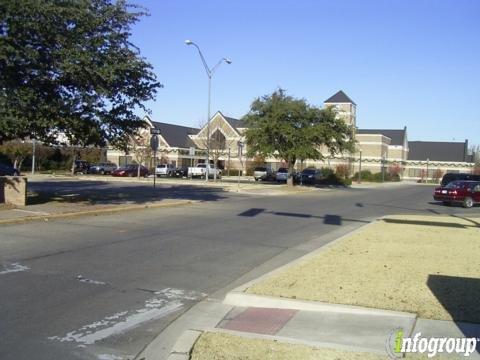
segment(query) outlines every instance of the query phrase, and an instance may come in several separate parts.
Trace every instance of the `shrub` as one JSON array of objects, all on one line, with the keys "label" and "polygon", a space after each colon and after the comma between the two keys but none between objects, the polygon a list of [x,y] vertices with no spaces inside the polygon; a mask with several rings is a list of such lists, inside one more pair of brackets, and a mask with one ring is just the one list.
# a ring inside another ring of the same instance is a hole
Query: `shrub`
[{"label": "shrub", "polygon": [[320,171],[321,171],[322,177],[326,178],[331,175],[335,173],[334,172],[331,168],[326,167],[322,167]]},{"label": "shrub", "polygon": [[[362,170],[360,175],[362,181],[373,181],[373,175],[370,170]],[[352,180],[357,180],[359,176],[359,174],[360,173],[356,172],[353,177]]]},{"label": "shrub", "polygon": [[336,174],[332,172],[329,174],[320,181],[320,184],[329,185],[341,185],[346,186],[351,185],[352,181],[350,178],[341,178]]},{"label": "shrub", "polygon": [[336,166],[335,174],[340,178],[343,179],[349,178],[350,174],[350,167],[346,164],[340,164]]},{"label": "shrub", "polygon": [[228,171],[226,170],[222,170],[222,175],[225,176],[238,176],[241,171],[240,169],[231,169]]},{"label": "shrub", "polygon": [[[400,176],[403,170],[401,166],[397,163],[393,163],[395,164],[390,165],[388,169],[388,174],[393,180],[393,178],[397,179],[396,178],[400,179]],[[395,179],[394,181],[396,181]]]}]

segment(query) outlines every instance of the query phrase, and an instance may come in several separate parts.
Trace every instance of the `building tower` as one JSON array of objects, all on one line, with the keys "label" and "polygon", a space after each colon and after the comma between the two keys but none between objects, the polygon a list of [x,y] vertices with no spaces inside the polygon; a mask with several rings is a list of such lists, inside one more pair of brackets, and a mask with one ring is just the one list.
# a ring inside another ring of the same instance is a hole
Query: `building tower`
[{"label": "building tower", "polygon": [[333,106],[338,112],[338,115],[343,118],[347,123],[349,125],[353,126],[354,130],[356,127],[356,106],[355,102],[348,97],[342,90],[341,90],[326,100],[324,102],[325,107]]}]

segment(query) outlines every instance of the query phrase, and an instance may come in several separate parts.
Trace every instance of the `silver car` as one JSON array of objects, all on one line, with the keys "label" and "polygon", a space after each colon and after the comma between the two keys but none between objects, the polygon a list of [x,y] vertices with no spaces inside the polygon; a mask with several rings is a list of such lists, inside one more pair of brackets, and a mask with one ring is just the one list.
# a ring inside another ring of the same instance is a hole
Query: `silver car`
[{"label": "silver car", "polygon": [[273,180],[275,179],[275,176],[273,172],[269,168],[265,167],[256,167],[254,170],[254,177],[255,181],[259,181],[260,180],[264,181]]},{"label": "silver car", "polygon": [[289,177],[289,173],[287,168],[280,168],[277,170],[276,177],[276,181],[279,182],[286,182]]},{"label": "silver car", "polygon": [[117,165],[113,163],[97,163],[99,164],[94,164],[89,167],[88,172],[88,173],[93,174],[110,174],[117,169]]}]

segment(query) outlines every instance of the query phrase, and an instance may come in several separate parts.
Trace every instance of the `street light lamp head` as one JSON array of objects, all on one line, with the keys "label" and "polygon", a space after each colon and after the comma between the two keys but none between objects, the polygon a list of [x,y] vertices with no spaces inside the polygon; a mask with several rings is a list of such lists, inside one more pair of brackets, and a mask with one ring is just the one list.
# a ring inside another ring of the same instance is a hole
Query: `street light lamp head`
[{"label": "street light lamp head", "polygon": [[185,39],[185,44],[187,45],[191,45],[194,43],[192,41],[187,39],[186,41]]},{"label": "street light lamp head", "polygon": [[224,60],[227,64],[231,64],[232,62],[230,59],[226,58],[224,58]]}]

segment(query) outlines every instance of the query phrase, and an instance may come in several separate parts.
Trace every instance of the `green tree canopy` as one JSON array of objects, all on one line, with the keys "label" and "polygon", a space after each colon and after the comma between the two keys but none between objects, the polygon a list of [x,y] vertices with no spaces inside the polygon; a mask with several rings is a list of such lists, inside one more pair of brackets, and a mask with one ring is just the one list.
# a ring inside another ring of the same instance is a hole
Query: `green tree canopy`
[{"label": "green tree canopy", "polygon": [[341,119],[337,117],[334,109],[330,108],[321,109],[310,105],[303,99],[297,99],[286,95],[284,90],[280,89],[270,94],[257,99],[252,103],[250,111],[243,119],[247,123],[248,129],[245,134],[248,152],[248,156],[261,155],[265,157],[273,157],[286,161],[291,172],[297,160],[314,159],[323,159],[322,148],[333,155],[354,150],[353,129]]},{"label": "green tree canopy", "polygon": [[93,0],[0,0],[0,141],[30,137],[36,138],[48,143],[55,143],[58,134],[63,133],[73,145],[84,145],[122,142],[144,122],[134,113],[140,109],[149,112],[142,103],[153,99],[159,84],[150,64],[140,56],[139,50],[129,42],[130,28],[146,12],[135,6],[127,5],[125,1]]}]

